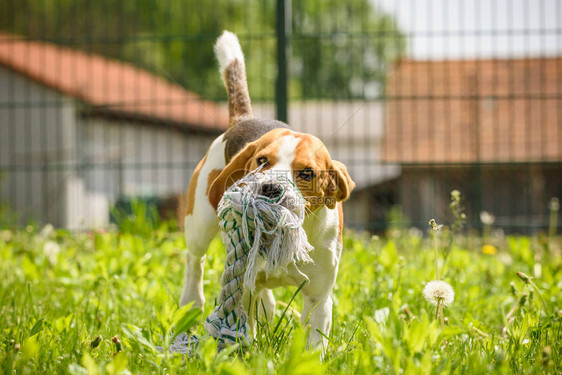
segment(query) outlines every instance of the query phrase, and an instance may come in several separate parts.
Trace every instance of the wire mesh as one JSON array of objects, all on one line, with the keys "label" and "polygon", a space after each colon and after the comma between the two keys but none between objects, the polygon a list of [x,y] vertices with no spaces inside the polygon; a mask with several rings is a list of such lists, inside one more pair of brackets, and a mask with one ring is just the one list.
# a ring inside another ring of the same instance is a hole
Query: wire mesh
[{"label": "wire mesh", "polygon": [[[277,106],[287,106],[288,122],[298,131],[310,132],[322,139],[333,157],[345,163],[358,186],[345,206],[347,227],[384,232],[391,222],[425,228],[430,217],[446,223],[452,219],[448,206],[452,189],[461,190],[470,228],[479,229],[482,210],[495,214],[495,226],[509,232],[535,232],[548,227],[549,201],[554,197],[562,198],[562,41],[561,35],[562,1],[500,0],[485,1],[401,0],[290,1],[286,0],[186,2],[177,0],[153,0],[78,2],[4,0],[0,5],[0,199],[5,222],[14,212],[20,225],[32,221],[76,229],[110,225],[112,208],[135,197],[152,202],[181,221],[190,175],[212,141],[226,127],[225,94],[214,59],[212,45],[224,28],[237,33],[245,52],[250,92],[256,116],[275,118]],[[275,102],[279,66],[276,30],[279,1],[288,7],[286,78],[288,102]]]}]

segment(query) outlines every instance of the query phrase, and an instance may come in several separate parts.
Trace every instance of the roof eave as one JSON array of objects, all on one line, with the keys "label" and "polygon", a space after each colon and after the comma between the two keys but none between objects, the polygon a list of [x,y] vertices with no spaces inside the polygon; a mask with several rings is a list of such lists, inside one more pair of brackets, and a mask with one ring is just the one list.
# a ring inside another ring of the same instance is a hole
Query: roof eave
[{"label": "roof eave", "polygon": [[122,121],[126,121],[138,124],[169,127],[184,132],[211,135],[218,135],[222,133],[226,130],[218,126],[214,127],[204,125],[178,121],[137,113],[113,109],[96,107],[89,107],[81,110],[81,116],[85,118],[102,118],[110,120]]}]

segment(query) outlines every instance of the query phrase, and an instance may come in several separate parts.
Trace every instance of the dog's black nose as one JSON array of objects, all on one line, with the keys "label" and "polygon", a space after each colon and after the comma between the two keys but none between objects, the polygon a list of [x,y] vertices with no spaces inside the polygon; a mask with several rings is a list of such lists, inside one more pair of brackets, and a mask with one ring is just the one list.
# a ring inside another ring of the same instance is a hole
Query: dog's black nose
[{"label": "dog's black nose", "polygon": [[265,196],[272,199],[280,198],[279,197],[281,194],[282,190],[280,185],[276,183],[266,183],[261,186],[260,192],[260,196],[261,195]]}]

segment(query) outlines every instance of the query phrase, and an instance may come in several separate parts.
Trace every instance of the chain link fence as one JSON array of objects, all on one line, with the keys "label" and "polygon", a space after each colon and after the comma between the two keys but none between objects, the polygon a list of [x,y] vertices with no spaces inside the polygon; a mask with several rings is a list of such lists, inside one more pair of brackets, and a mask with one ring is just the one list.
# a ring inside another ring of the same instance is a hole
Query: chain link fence
[{"label": "chain link fence", "polygon": [[156,0],[77,2],[4,0],[0,5],[0,182],[1,220],[5,223],[39,222],[76,229],[110,225],[112,206],[129,207],[133,198],[153,203],[162,214],[182,219],[189,177],[213,139],[227,127],[225,95],[211,47],[224,28],[238,33],[245,55],[255,116],[286,119],[296,130],[311,133],[322,139],[333,157],[345,163],[358,186],[345,206],[347,227],[376,232],[386,230],[390,224],[426,228],[430,217],[446,223],[452,219],[448,206],[452,189],[461,191],[469,228],[479,229],[483,210],[495,215],[494,226],[509,232],[535,232],[548,228],[550,199],[562,196],[562,2],[556,0],[426,1],[292,1],[285,0],[188,2],[176,0]]}]

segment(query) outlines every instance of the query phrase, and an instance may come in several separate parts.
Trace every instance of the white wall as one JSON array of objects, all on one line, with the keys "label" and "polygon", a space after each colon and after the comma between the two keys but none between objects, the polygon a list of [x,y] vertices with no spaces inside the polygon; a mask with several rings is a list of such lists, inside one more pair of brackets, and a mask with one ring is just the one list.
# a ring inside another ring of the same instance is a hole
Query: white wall
[{"label": "white wall", "polygon": [[68,182],[72,177],[76,149],[75,134],[75,103],[59,94],[0,66],[0,203],[8,205],[17,212],[23,222],[33,219],[42,222],[50,222],[57,225],[66,225]]},{"label": "white wall", "polygon": [[215,137],[207,135],[189,134],[166,126],[142,125],[103,119],[83,119],[82,133],[81,137],[85,145],[82,162],[89,166],[83,174],[87,190],[93,193],[102,194],[108,197],[113,204],[121,192],[126,195],[167,196],[181,194],[186,191],[193,170]]}]

